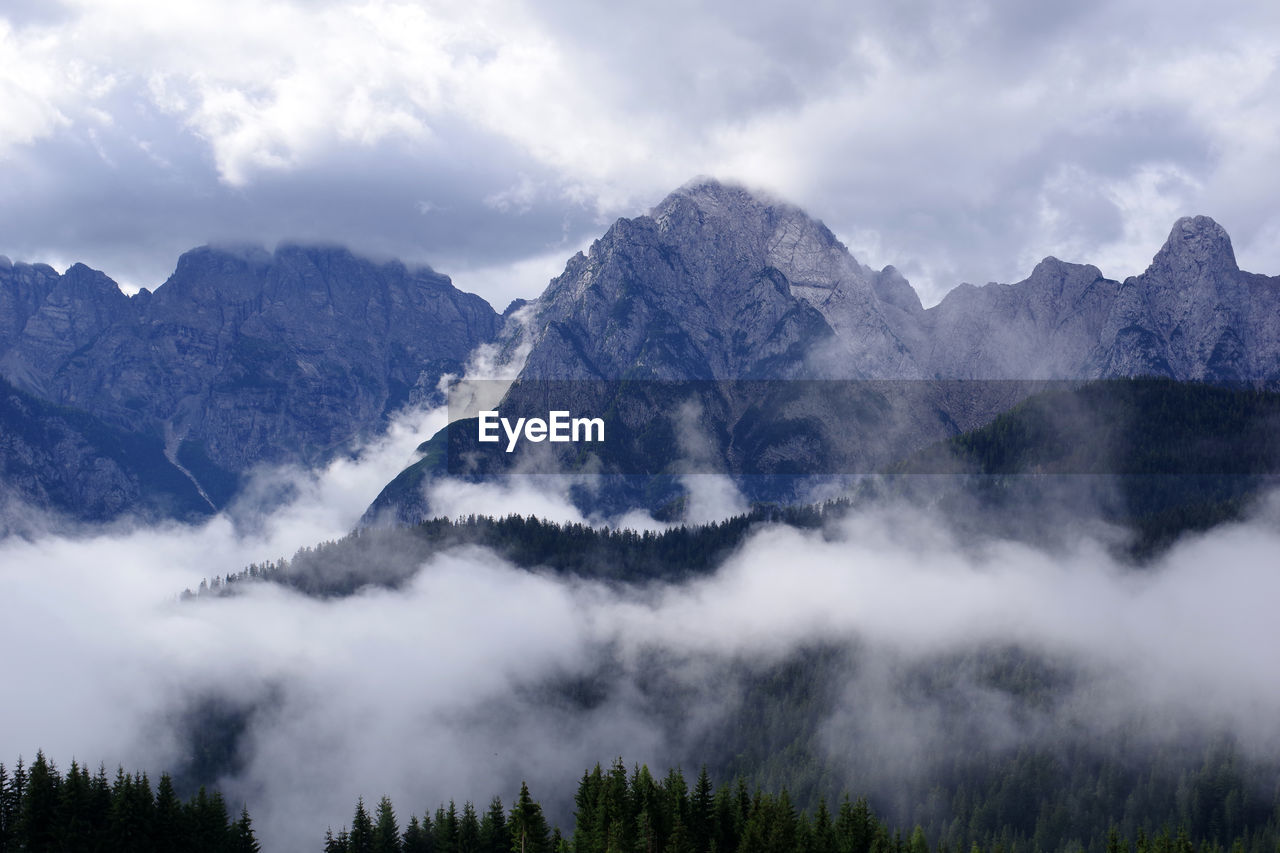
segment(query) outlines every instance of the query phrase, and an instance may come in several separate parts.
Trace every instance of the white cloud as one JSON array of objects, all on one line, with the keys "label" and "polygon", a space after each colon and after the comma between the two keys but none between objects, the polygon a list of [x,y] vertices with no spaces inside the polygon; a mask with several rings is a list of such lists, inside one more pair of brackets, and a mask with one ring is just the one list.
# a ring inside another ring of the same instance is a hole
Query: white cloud
[{"label": "white cloud", "polygon": [[[0,95],[11,118],[0,133],[0,150],[24,162],[25,171],[0,177],[14,197],[36,198],[37,212],[2,222],[7,255],[119,259],[117,273],[138,281],[140,264],[164,270],[183,247],[229,236],[336,240],[458,269],[502,270],[518,281],[494,296],[535,295],[546,282],[521,268],[551,250],[568,254],[616,215],[636,215],[694,174],[713,174],[769,189],[804,206],[852,242],[869,231],[880,235],[872,265],[896,264],[932,303],[958,281],[1018,280],[1042,255],[1072,249],[1076,260],[1134,266],[1159,247],[1140,244],[1169,213],[1208,213],[1231,225],[1244,263],[1271,272],[1280,260],[1264,236],[1275,226],[1276,91],[1276,7],[1260,2],[1212,10],[1177,2],[1156,20],[1144,3],[1085,3],[1051,11],[1012,4],[816,4],[781,15],[770,4],[661,4],[643,9],[493,0],[469,4],[370,2],[183,3],[110,0],[69,3],[58,17],[0,19]],[[1069,173],[1096,185],[1095,207],[1063,208],[1060,215],[1088,219],[1045,228],[1042,195]],[[102,202],[129,186],[132,204],[112,211],[128,238],[102,244],[91,223],[100,215],[70,193],[72,180]],[[121,134],[98,141],[119,174],[111,178],[71,155],[106,118]],[[1178,193],[1124,194],[1152,169],[1179,175]],[[425,233],[402,222],[422,197],[438,207]],[[174,209],[175,184],[206,202],[197,210]],[[115,147],[146,139],[154,156],[127,159]],[[395,175],[411,196],[376,189],[383,175]],[[147,204],[169,213],[158,226]]]},{"label": "white cloud", "polygon": [[[318,601],[272,586],[252,587],[237,597],[178,604],[171,595],[195,574],[235,567],[309,529],[298,523],[266,525],[273,538],[241,538],[226,524],[0,544],[0,589],[12,612],[0,627],[5,646],[28,648],[5,672],[16,700],[3,707],[0,750],[9,757],[41,747],[61,765],[77,759],[147,767],[154,775],[178,759],[174,715],[196,696],[220,695],[259,707],[249,723],[241,767],[221,783],[233,803],[246,799],[265,843],[280,851],[311,849],[327,825],[347,822],[354,799],[389,793],[405,816],[450,798],[484,803],[495,792],[509,799],[523,777],[543,796],[570,789],[584,767],[621,753],[638,762],[677,760],[734,705],[733,681],[718,675],[735,661],[778,662],[799,647],[823,644],[858,650],[862,663],[831,688],[847,694],[830,721],[836,758],[852,725],[907,767],[939,736],[937,709],[896,695],[893,675],[915,664],[1011,643],[1077,668],[1075,685],[1039,723],[1111,728],[1134,719],[1162,719],[1182,733],[1230,727],[1248,750],[1271,749],[1280,739],[1280,690],[1269,676],[1280,635],[1271,606],[1280,591],[1271,563],[1280,538],[1273,507],[1262,519],[1189,540],[1143,572],[1120,567],[1093,541],[1056,554],[1006,540],[963,546],[929,516],[902,506],[859,513],[826,532],[763,527],[715,573],[688,583],[631,590],[525,572],[473,547],[440,554],[398,591],[371,589],[349,598]],[[673,716],[639,697],[647,659],[666,661],[665,676],[695,695],[696,714]],[[595,677],[609,661],[603,703],[580,710],[548,698],[547,681]],[[980,721],[992,737],[1030,738],[1038,729],[1004,730],[997,717]],[[975,693],[975,707],[984,714],[1000,696]]]}]

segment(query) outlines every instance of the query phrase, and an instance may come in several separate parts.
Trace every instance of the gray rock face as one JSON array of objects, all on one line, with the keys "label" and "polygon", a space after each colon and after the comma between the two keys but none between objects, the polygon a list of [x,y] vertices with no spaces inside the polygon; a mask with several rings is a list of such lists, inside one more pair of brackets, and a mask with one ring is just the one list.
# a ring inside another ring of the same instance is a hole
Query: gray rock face
[{"label": "gray rock face", "polygon": [[17,386],[41,398],[82,410],[111,425],[160,437],[170,453],[189,454],[224,472],[239,472],[259,462],[319,462],[381,426],[385,415],[415,397],[432,394],[442,373],[458,370],[475,345],[494,339],[501,319],[482,298],[456,290],[446,277],[425,269],[411,270],[396,262],[379,264],[358,258],[343,249],[287,246],[274,252],[204,248],[183,254],[171,279],[154,291],[126,298],[107,276],[77,264],[60,277],[49,267],[18,265],[0,271],[0,372]]},{"label": "gray rock face", "polygon": [[[23,504],[72,521],[107,521],[127,512],[149,519],[170,518],[194,519],[213,511],[188,477],[169,462],[160,439],[111,427],[87,413],[51,404],[23,393],[0,379],[0,504],[16,498]],[[21,531],[23,516],[0,511],[0,536]]]},{"label": "gray rock face", "polygon": [[877,272],[857,262],[827,228],[792,206],[755,197],[743,189],[708,181],[678,189],[646,216],[618,221],[585,255],[576,256],[536,303],[535,341],[525,375],[540,378],[699,378],[820,377],[855,379],[1070,380],[1146,375],[1188,380],[1274,382],[1280,380],[1280,286],[1275,279],[1239,271],[1227,233],[1209,217],[1181,218],[1147,271],[1122,283],[1104,278],[1096,267],[1047,258],[1018,284],[961,285],[926,311],[908,282],[891,266]]},{"label": "gray rock face", "polygon": [[1185,381],[1238,382],[1273,385],[1280,381],[1280,279],[1240,271],[1227,232],[1209,217],[1180,218],[1146,272],[1120,283],[1103,279],[1095,268],[1046,259],[1029,278],[1016,285],[960,286],[927,313],[933,346],[927,359],[935,375],[974,378],[1088,379],[1153,375]]},{"label": "gray rock face", "polygon": [[[645,216],[617,221],[586,253],[574,256],[538,300],[498,315],[481,298],[459,292],[441,274],[359,259],[339,248],[198,249],[184,255],[166,284],[128,298],[105,275],[78,264],[65,272],[0,259],[0,375],[33,397],[83,411],[104,429],[123,429],[161,442],[169,463],[179,462],[208,487],[262,461],[320,462],[381,425],[388,411],[432,394],[442,373],[457,371],[478,344],[496,341],[504,358],[527,351],[520,380],[870,380],[847,399],[777,386],[754,398],[727,385],[702,395],[700,428],[718,448],[719,459],[743,467],[818,461],[844,453],[859,466],[873,466],[900,450],[984,423],[1022,398],[1021,385],[970,380],[1076,380],[1135,375],[1280,385],[1280,280],[1239,270],[1226,231],[1205,216],[1179,220],[1147,271],[1122,283],[1105,279],[1095,267],[1045,259],[1022,283],[959,287],[926,311],[908,282],[891,266],[877,272],[858,262],[825,226],[791,206],[708,180],[677,190]],[[675,447],[685,436],[645,434],[643,419],[680,402],[656,392],[634,408],[635,454]],[[868,436],[838,434],[851,415],[861,418]],[[896,402],[876,383],[899,383],[912,389]],[[581,401],[608,410],[608,390]]]},{"label": "gray rock face", "polygon": [[826,228],[792,206],[763,201],[736,187],[706,181],[674,192],[647,216],[620,220],[584,255],[575,256],[537,302],[534,343],[522,374],[531,378],[665,379],[669,380],[779,378],[835,372],[840,375],[916,375],[909,342],[922,308],[914,293],[891,268],[879,274],[859,264]]},{"label": "gray rock face", "polygon": [[1108,375],[1167,375],[1178,379],[1237,382],[1275,379],[1277,300],[1280,282],[1239,271],[1227,232],[1210,218],[1201,216],[1179,219],[1168,240],[1144,274],[1124,281],[1104,335],[1113,342],[1107,369]]},{"label": "gray rock face", "polygon": [[[795,207],[754,197],[742,189],[710,181],[685,186],[643,217],[619,220],[586,254],[574,257],[533,306],[532,348],[519,379],[502,405],[532,417],[555,397],[559,407],[617,415],[616,431],[633,438],[615,451],[614,471],[674,473],[663,465],[688,442],[680,427],[666,423],[691,400],[718,469],[741,474],[792,471],[863,473],[878,470],[932,441],[983,425],[1050,382],[1139,375],[1189,380],[1280,382],[1280,284],[1238,270],[1226,231],[1208,218],[1181,219],[1147,271],[1122,283],[1104,278],[1096,267],[1046,258],[1020,283],[958,286],[938,305],[925,311],[910,284],[892,266],[877,272],[857,262],[827,228]],[[666,389],[631,384],[536,387],[537,379],[666,380],[836,379],[844,382],[791,387],[728,382]]]},{"label": "gray rock face", "polygon": [[1096,267],[1065,263],[1049,257],[1036,266],[1030,277],[1018,284],[963,285],[951,291],[939,304],[925,312],[920,359],[933,377],[952,379],[1013,379],[1022,380],[1094,378],[1100,375],[1102,361],[1107,358],[1102,335],[1117,294],[1118,284],[1104,278]]}]

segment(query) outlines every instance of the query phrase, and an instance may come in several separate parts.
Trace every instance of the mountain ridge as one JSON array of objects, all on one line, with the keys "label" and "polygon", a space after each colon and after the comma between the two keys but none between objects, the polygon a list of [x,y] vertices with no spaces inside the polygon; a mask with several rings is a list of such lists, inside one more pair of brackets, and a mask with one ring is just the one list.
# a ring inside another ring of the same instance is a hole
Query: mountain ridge
[{"label": "mountain ridge", "polygon": [[[627,442],[612,449],[620,472],[633,469],[637,453],[683,454],[687,423],[673,423],[689,403],[697,413],[697,428],[714,443],[716,469],[735,475],[759,469],[748,457],[769,459],[774,470],[874,471],[926,445],[980,426],[1036,390],[1035,382],[1150,376],[1186,381],[1280,384],[1279,279],[1241,272],[1225,229],[1208,217],[1179,218],[1147,270],[1122,282],[1106,278],[1096,266],[1045,258],[1020,283],[958,286],[928,310],[893,266],[876,271],[858,262],[827,227],[795,206],[709,179],[682,186],[641,217],[618,219],[586,252],[575,255],[531,307],[527,359],[500,407],[528,416],[546,412],[550,383],[588,380],[550,407],[616,415],[611,431]],[[382,511],[423,486],[431,466],[417,465],[370,507]],[[837,380],[856,383],[805,393],[774,385],[751,386],[761,397],[743,398],[743,380]],[[505,456],[484,469],[486,477],[521,466]],[[639,380],[672,383],[707,381],[719,386],[637,386]],[[465,441],[448,445],[455,455],[483,451]],[[420,502],[400,517],[411,519],[425,507]],[[581,465],[574,450],[560,462]]]},{"label": "mountain ridge", "polygon": [[[182,254],[167,282],[129,297],[104,273],[76,263],[60,274],[48,265],[0,262],[0,376],[39,399],[85,411],[110,426],[159,436],[171,461],[200,460],[197,483],[226,482],[259,462],[321,462],[372,431],[399,405],[436,399],[438,379],[461,370],[476,346],[493,343],[522,380],[835,380],[942,383],[879,426],[904,431],[876,436],[882,455],[897,440],[916,447],[980,425],[1017,402],[1017,392],[991,383],[1138,376],[1273,386],[1280,382],[1280,279],[1239,270],[1228,233],[1208,216],[1180,217],[1145,272],[1121,282],[1106,278],[1097,267],[1047,257],[1016,284],[959,285],[929,309],[893,265],[875,270],[856,259],[827,226],[792,204],[732,184],[702,178],[683,185],[642,216],[618,219],[586,252],[576,253],[536,300],[513,302],[502,314],[429,268],[360,258],[341,246],[283,243],[275,248],[202,246]],[[702,427],[719,442],[772,434],[758,413],[783,407],[819,440],[839,409],[782,392],[767,400],[736,399],[724,392],[701,398]],[[677,401],[654,398],[643,404],[666,417]],[[721,446],[720,461],[740,460],[746,449]],[[779,447],[751,445],[751,453],[800,453]],[[611,400],[584,396],[576,402],[608,409]],[[750,412],[752,429],[739,429]]]},{"label": "mountain ridge", "polygon": [[343,247],[283,244],[275,249],[202,247],[183,253],[165,284],[127,297],[107,275],[78,263],[60,275],[48,265],[0,264],[0,375],[19,389],[54,404],[81,410],[108,426],[158,438],[175,466],[180,458],[200,461],[200,487],[226,494],[214,486],[263,463],[319,464],[381,430],[389,413],[411,402],[432,398],[441,375],[459,372],[475,346],[495,339],[502,320],[482,298],[455,289],[448,278],[425,267],[410,269],[398,261],[379,263],[359,258]]}]

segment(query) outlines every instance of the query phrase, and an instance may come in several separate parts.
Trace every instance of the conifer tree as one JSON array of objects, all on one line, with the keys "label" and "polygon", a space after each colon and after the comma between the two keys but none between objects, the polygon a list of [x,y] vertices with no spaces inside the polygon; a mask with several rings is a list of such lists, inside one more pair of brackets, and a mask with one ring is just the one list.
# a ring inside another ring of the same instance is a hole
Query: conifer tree
[{"label": "conifer tree", "polygon": [[575,796],[575,825],[572,846],[575,853],[596,853],[605,849],[605,831],[607,827],[603,826],[601,801],[604,785],[603,775],[598,762],[592,770],[585,771]]},{"label": "conifer tree", "polygon": [[436,853],[456,853],[458,838],[458,817],[455,803],[451,800],[446,810],[443,806],[437,809],[434,832],[435,846]]},{"label": "conifer tree", "polygon": [[390,798],[384,795],[379,802],[376,824],[373,830],[372,853],[400,853],[400,837],[398,824]]},{"label": "conifer tree", "polygon": [[457,853],[480,853],[480,823],[474,805],[468,800],[464,805],[462,815],[459,822],[458,841]]},{"label": "conifer tree", "polygon": [[100,763],[99,767],[91,781],[91,812],[95,831],[103,837],[108,833],[111,819],[112,805],[111,787],[104,764]]},{"label": "conifer tree", "polygon": [[373,824],[361,797],[357,802],[348,839],[348,853],[373,853]]},{"label": "conifer tree", "polygon": [[401,838],[401,853],[430,853],[431,849],[430,843],[416,815],[411,815]]},{"label": "conifer tree", "polygon": [[43,853],[54,850],[56,845],[55,831],[58,803],[58,790],[60,779],[54,766],[45,759],[42,751],[38,751],[35,759],[27,772],[25,789],[19,821],[20,830],[18,836],[22,849],[28,853]]},{"label": "conifer tree", "polygon": [[0,851],[8,851],[12,845],[11,841],[15,818],[15,811],[10,804],[10,788],[11,780],[3,762],[0,762]]},{"label": "conifer tree", "polygon": [[231,849],[235,853],[260,853],[260,847],[255,837],[252,827],[251,819],[245,804],[242,808],[241,815],[235,826],[234,839]]},{"label": "conifer tree", "polygon": [[821,797],[812,821],[811,844],[811,853],[837,853],[837,847],[835,829],[827,806],[825,797]]},{"label": "conifer tree", "polygon": [[914,830],[907,845],[907,849],[908,853],[930,853],[928,843],[922,826],[917,825]]},{"label": "conifer tree", "polygon": [[184,836],[182,821],[182,806],[175,793],[171,777],[166,773],[161,775],[156,794],[155,807],[155,817],[153,827],[153,838],[158,851],[180,850],[181,840]]},{"label": "conifer tree", "polygon": [[67,774],[60,787],[56,834],[59,848],[65,850],[90,850],[94,847],[95,829],[93,825],[91,780],[86,770],[73,759]]},{"label": "conifer tree", "polygon": [[514,853],[550,853],[549,835],[548,828],[539,806],[531,797],[526,783],[522,782],[521,790],[516,803],[512,810],[508,823],[511,839],[510,850]]},{"label": "conifer tree", "polygon": [[482,853],[507,853],[510,845],[510,835],[506,822],[506,812],[500,797],[494,796],[487,811],[481,820],[480,831],[480,841]]}]

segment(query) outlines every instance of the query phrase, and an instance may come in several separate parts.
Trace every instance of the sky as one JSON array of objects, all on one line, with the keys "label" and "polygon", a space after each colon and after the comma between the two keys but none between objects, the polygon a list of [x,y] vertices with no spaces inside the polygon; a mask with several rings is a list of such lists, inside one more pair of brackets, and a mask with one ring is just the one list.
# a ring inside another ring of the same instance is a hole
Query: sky
[{"label": "sky", "polygon": [[930,305],[959,282],[1019,281],[1046,255],[1096,264],[1112,279],[1141,273],[1179,215],[1207,214],[1227,227],[1243,268],[1280,274],[1280,79],[1280,7],[1269,0],[1224,4],[1084,0],[1068,4],[902,0],[792,4],[733,2],[602,4],[573,0],[481,0],[465,3],[103,0],[8,0],[0,18],[0,254],[62,268],[78,260],[105,271],[129,290],[162,284],[182,251],[210,242],[336,241],[369,256],[428,264],[502,308],[513,297],[532,297],[618,216],[640,216],[676,187],[701,174],[737,182],[799,205],[826,223],[863,263],[900,268]]},{"label": "sky", "polygon": [[[864,264],[899,266],[930,305],[958,282],[1019,281],[1046,255],[1095,264],[1113,279],[1141,273],[1179,215],[1210,214],[1229,230],[1243,268],[1280,274],[1280,5],[1267,2],[946,2],[930,0],[811,4],[474,0],[464,3],[95,0],[5,0],[0,22],[0,255],[64,268],[77,260],[105,271],[129,290],[162,284],[182,251],[209,242],[336,241],[368,256],[428,264],[496,304],[534,295],[618,216],[637,216],[699,174],[739,182],[796,204],[824,221]],[[162,768],[178,748],[164,722],[202,692],[254,700],[274,695],[285,710],[254,719],[246,765],[226,790],[248,801],[265,837],[312,849],[327,823],[346,820],[355,797],[392,793],[407,811],[454,796],[484,802],[524,767],[575,780],[589,761],[664,755],[662,726],[628,714],[641,652],[655,648],[681,663],[675,677],[702,684],[702,664],[852,638],[910,660],[1006,640],[1071,658],[1117,706],[1116,719],[1160,709],[1239,730],[1274,753],[1280,697],[1273,677],[1280,503],[1266,503],[1256,520],[1183,542],[1147,574],[1128,573],[1091,540],[1062,555],[1002,542],[974,555],[925,517],[855,516],[835,543],[798,531],[765,529],[709,579],[683,587],[622,591],[523,572],[481,552],[452,552],[424,566],[408,586],[325,603],[266,586],[233,600],[177,604],[183,586],[343,534],[443,415],[415,423],[397,423],[384,442],[318,472],[288,472],[298,497],[247,531],[225,514],[202,526],[108,529],[0,542],[0,594],[14,617],[0,623],[0,646],[49,637],[5,674],[21,701],[0,712],[0,762],[44,746],[64,767],[70,758]],[[620,650],[626,664],[615,703],[572,723],[519,702],[532,680],[592,672],[602,648]],[[576,520],[563,494],[497,493],[445,481],[432,496],[459,513],[506,506]],[[740,508],[741,497],[713,481],[692,484],[706,520]],[[929,719],[890,705],[864,718],[925,729]],[[883,693],[851,681],[850,695]]]}]

